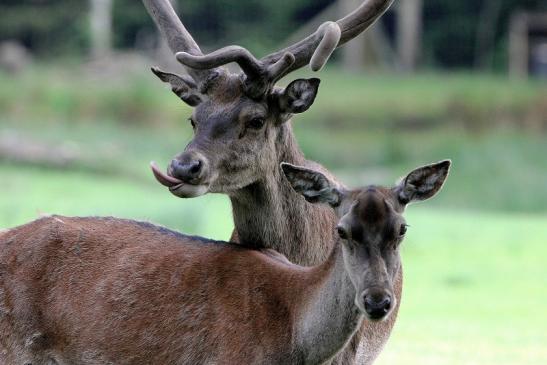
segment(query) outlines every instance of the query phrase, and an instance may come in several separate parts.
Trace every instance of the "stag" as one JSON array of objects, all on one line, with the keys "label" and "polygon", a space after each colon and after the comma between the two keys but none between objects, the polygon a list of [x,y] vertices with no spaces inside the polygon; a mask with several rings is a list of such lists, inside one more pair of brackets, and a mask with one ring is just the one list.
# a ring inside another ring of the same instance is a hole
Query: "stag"
[{"label": "stag", "polygon": [[[238,46],[229,46],[205,55],[180,21],[167,0],[142,0],[179,62],[185,67],[187,74],[178,75],[153,68],[153,72],[163,81],[170,84],[173,92],[186,103],[195,108],[189,120],[195,135],[183,152],[177,155],[168,166],[166,173],[153,165],[155,177],[176,196],[186,198],[198,196],[209,192],[227,194],[231,201],[235,228],[231,239],[247,246],[273,249],[285,255],[291,262],[308,266],[323,262],[331,251],[333,229],[337,218],[330,209],[320,205],[309,205],[295,193],[280,171],[278,164],[282,161],[319,170],[331,179],[332,175],[313,161],[306,160],[295,139],[291,125],[291,115],[305,112],[313,103],[319,87],[319,79],[295,79],[284,88],[274,85],[277,81],[291,72],[309,64],[314,71],[320,69],[334,50],[367,29],[391,4],[393,0],[368,0],[353,12],[336,22],[326,22],[308,37],[284,49],[258,59],[247,50]],[[359,364],[371,364],[388,339],[399,307],[395,307],[389,319],[380,323],[364,322],[362,328],[343,353],[334,360],[334,364],[353,364],[360,345]],[[398,271],[395,285],[395,297],[400,298],[402,287],[402,271]],[[231,73],[223,66],[231,62],[238,63],[241,73]]]},{"label": "stag", "polygon": [[7,365],[24,364],[40,365],[165,364],[191,365],[198,364],[323,364],[341,350],[365,319],[376,322],[384,320],[393,312],[397,300],[393,286],[400,264],[399,247],[408,229],[402,213],[410,202],[428,199],[438,192],[447,176],[450,162],[444,161],[413,170],[395,187],[370,186],[349,190],[317,171],[284,163],[282,168],[292,188],[309,202],[327,206],[337,217],[336,236],[332,243],[333,248],[324,262],[313,267],[305,267],[292,264],[278,254],[269,254],[230,243],[187,236],[147,223],[110,218],[72,218],[57,216],[43,218],[0,234],[0,362]]}]

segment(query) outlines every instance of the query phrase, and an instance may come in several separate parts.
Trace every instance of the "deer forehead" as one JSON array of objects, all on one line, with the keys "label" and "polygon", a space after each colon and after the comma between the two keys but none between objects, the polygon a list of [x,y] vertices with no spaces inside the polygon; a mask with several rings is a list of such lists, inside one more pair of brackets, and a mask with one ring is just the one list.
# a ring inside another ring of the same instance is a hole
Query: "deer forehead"
[{"label": "deer forehead", "polygon": [[221,77],[220,77],[211,85],[207,91],[207,95],[209,100],[216,104],[236,104],[245,102],[257,105],[265,104],[268,99],[268,96],[272,93],[274,89],[258,98],[251,98],[245,91],[244,77],[240,74],[225,74]]},{"label": "deer forehead", "polygon": [[383,239],[385,235],[391,235],[394,226],[398,223],[401,218],[394,205],[393,194],[390,189],[374,186],[370,186],[355,191],[351,194],[353,203],[349,212],[352,219],[350,220],[352,228],[358,239],[364,240],[373,236]]},{"label": "deer forehead", "polygon": [[355,206],[355,213],[359,219],[359,220],[370,224],[374,224],[382,222],[386,220],[390,213],[389,208],[386,203],[386,197],[379,190],[374,187],[371,187],[359,193]]},{"label": "deer forehead", "polygon": [[247,98],[236,98],[229,100],[224,100],[222,103],[217,100],[209,100],[196,108],[193,113],[193,117],[196,121],[201,122],[210,121],[235,120],[250,119],[256,117],[260,117],[264,118],[268,116],[268,108],[266,104],[261,102],[257,102]]}]

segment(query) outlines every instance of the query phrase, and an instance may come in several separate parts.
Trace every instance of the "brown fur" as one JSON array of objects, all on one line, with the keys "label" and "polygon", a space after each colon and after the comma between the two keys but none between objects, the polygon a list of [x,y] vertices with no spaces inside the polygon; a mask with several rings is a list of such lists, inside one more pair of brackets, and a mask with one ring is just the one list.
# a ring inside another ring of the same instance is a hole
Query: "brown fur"
[{"label": "brown fur", "polygon": [[[205,363],[213,359],[224,364],[243,363],[241,359],[252,360],[255,352],[274,356],[282,344],[287,343],[291,319],[287,308],[289,304],[270,300],[291,287],[292,276],[286,265],[252,250],[243,250],[231,245],[184,236],[145,224],[113,219],[55,217],[43,218],[12,230],[6,237],[2,236],[0,321],[3,350],[9,352],[2,364],[44,364],[49,357],[61,364],[89,363],[144,364],[153,360],[155,364]],[[287,282],[287,287],[278,288],[266,279],[272,270]],[[234,293],[240,287],[257,291],[244,302]],[[187,352],[191,347],[208,349],[208,352]],[[256,333],[267,329],[269,336],[262,338]],[[250,349],[246,344],[255,343],[258,337],[263,341]],[[269,321],[270,315],[280,321]],[[229,328],[237,323],[237,331]]]},{"label": "brown fur", "polygon": [[329,274],[329,262],[315,269],[303,268],[289,263],[277,254],[266,254],[224,243],[186,236],[144,223],[108,218],[73,218],[56,216],[43,218],[11,230],[0,238],[0,363],[5,364],[201,364],[303,363],[302,356],[294,342],[294,329],[299,310],[309,299],[315,285],[324,281],[323,277]]}]

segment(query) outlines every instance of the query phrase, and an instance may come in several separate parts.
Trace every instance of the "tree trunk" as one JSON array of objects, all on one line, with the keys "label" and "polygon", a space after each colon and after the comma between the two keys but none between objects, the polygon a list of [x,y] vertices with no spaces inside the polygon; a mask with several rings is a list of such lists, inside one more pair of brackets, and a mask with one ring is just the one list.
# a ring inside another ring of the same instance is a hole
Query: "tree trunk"
[{"label": "tree trunk", "polygon": [[[180,67],[180,64],[176,59],[173,53],[169,47],[165,39],[161,36],[160,32],[157,32],[159,48],[156,51],[156,55],[155,57],[161,66],[167,69],[177,70],[178,71],[184,73],[186,72],[184,68]],[[169,0],[175,12],[178,12],[177,0]]]},{"label": "tree trunk", "polygon": [[[360,34],[352,40],[347,43],[342,49],[342,60],[343,68],[349,71],[356,71],[354,72],[362,71],[365,61],[365,47],[364,34]],[[362,1],[360,0],[340,0],[339,5],[341,9],[340,14],[348,14],[358,7]]]},{"label": "tree trunk", "polygon": [[475,68],[484,71],[490,71],[492,67],[494,55],[496,28],[502,5],[500,0],[485,0],[478,20],[476,40],[475,59]]},{"label": "tree trunk", "polygon": [[91,47],[92,45],[91,53],[93,58],[101,58],[109,55],[111,51],[112,34],[112,0],[90,0],[90,13]]},{"label": "tree trunk", "polygon": [[509,73],[512,78],[526,78],[528,75],[528,27],[528,19],[526,14],[518,12],[512,15],[510,23],[509,36]]},{"label": "tree trunk", "polygon": [[401,69],[405,72],[412,72],[416,70],[420,58],[421,50],[422,22],[422,16],[423,0],[403,0],[398,3],[397,14],[397,52]]}]

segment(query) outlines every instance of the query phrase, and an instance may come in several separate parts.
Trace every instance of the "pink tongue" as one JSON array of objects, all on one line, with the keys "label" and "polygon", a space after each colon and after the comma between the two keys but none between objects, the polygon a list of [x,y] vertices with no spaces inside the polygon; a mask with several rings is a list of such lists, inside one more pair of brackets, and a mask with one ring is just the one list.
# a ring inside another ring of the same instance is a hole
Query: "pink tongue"
[{"label": "pink tongue", "polygon": [[151,161],[150,166],[155,177],[158,182],[163,185],[167,187],[171,187],[182,184],[184,182],[180,180],[170,176],[162,172],[158,167],[155,162]]}]

